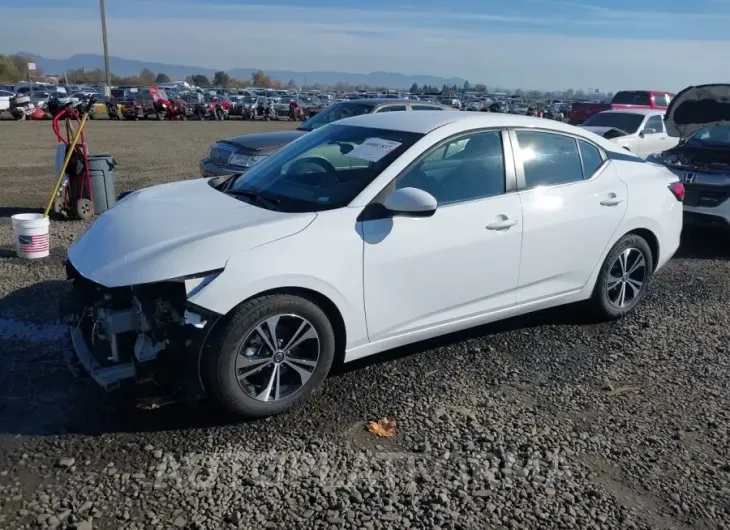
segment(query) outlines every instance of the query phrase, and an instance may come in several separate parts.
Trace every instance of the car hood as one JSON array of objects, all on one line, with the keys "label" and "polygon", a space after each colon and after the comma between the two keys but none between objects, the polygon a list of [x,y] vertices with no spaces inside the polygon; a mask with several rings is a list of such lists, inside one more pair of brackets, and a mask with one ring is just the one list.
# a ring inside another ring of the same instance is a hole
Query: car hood
[{"label": "car hood", "polygon": [[101,215],[68,249],[68,260],[83,277],[107,287],[116,287],[156,282],[223,268],[230,256],[294,234],[306,228],[316,217],[316,213],[284,213],[263,209],[222,193],[210,186],[207,179],[197,179],[156,186],[137,191],[125,197],[115,206]]},{"label": "car hood", "polygon": [[623,136],[628,136],[627,132],[613,127],[587,126],[580,125],[580,127],[602,137],[606,137],[607,133],[612,132],[609,136],[612,138]]},{"label": "car hood", "polygon": [[674,137],[686,137],[703,128],[716,125],[722,125],[730,123],[730,84],[707,84],[696,86],[690,86],[678,93],[670,103],[664,118],[668,134]]}]

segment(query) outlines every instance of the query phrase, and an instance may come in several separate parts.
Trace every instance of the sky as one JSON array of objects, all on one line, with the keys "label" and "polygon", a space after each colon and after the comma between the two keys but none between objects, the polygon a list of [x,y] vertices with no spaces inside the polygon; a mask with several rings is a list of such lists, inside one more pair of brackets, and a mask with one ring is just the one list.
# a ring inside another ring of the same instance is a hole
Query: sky
[{"label": "sky", "polygon": [[[535,89],[661,89],[677,91],[691,84],[727,81],[727,58],[730,54],[730,0],[583,0],[106,0],[109,54],[125,58],[223,69],[254,68],[273,70],[367,72],[378,71],[460,77],[492,87]],[[29,52],[50,58],[64,58],[76,53],[102,53],[98,0],[0,0],[0,53]]]}]

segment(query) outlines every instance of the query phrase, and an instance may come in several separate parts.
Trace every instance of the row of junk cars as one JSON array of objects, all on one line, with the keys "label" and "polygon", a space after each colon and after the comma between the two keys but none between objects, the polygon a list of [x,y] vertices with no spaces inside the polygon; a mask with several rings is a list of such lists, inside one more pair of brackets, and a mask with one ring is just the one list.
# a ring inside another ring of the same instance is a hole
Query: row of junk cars
[{"label": "row of junk cars", "polygon": [[[106,98],[101,87],[79,85],[66,87],[39,83],[23,83],[13,86],[0,84],[0,114],[6,110],[14,120],[30,119],[37,120],[52,118],[56,100],[63,106],[86,104],[92,97],[97,103],[106,104],[108,116],[113,119],[195,120],[212,119],[223,120],[231,118],[275,120],[283,119],[304,120],[333,104],[364,99],[386,99],[416,101],[445,105],[457,110],[507,113],[541,117],[563,121],[569,116],[573,102],[558,99],[534,100],[505,94],[419,95],[393,90],[382,92],[357,91],[344,93],[324,93],[317,90],[303,91],[256,88],[242,89],[208,89],[171,84],[165,85],[112,88],[110,98]],[[292,114],[290,104],[293,99],[300,111]],[[95,112],[91,110],[90,118],[95,118]]]}]

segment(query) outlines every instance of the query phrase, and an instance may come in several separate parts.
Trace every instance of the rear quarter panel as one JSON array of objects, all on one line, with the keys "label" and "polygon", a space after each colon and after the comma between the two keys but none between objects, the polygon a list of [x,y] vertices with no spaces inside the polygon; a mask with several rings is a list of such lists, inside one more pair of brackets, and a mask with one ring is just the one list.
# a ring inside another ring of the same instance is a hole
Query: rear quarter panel
[{"label": "rear quarter panel", "polygon": [[611,156],[619,178],[625,182],[629,188],[628,207],[618,236],[640,229],[649,229],[658,239],[659,254],[654,267],[658,270],[669,260],[679,247],[683,218],[683,205],[675,197],[669,189],[670,184],[678,181],[677,177],[664,167],[646,161],[629,153],[612,152]]}]

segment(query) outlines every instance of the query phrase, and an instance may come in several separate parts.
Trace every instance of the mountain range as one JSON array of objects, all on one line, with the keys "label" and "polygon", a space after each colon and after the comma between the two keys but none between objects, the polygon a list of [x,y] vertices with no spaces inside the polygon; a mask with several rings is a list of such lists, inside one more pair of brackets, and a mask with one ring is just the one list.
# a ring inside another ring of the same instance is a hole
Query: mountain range
[{"label": "mountain range", "polygon": [[[465,80],[457,77],[447,78],[429,75],[409,75],[386,72],[355,73],[332,71],[314,71],[302,72],[283,70],[271,70],[261,69],[269,76],[284,83],[292,80],[298,85],[320,83],[328,85],[344,82],[353,85],[384,86],[390,88],[410,88],[413,83],[440,87],[445,84],[462,86]],[[155,73],[164,73],[174,80],[181,80],[190,75],[203,74],[211,78],[218,69],[136,60],[110,56],[110,69],[115,75],[122,76],[136,75],[146,68]],[[32,53],[18,52],[18,54],[29,57],[47,74],[61,74],[65,71],[82,68],[93,69],[104,68],[104,59],[102,55],[94,54],[75,54],[66,59],[49,59]],[[234,68],[226,71],[231,77],[241,79],[250,79],[252,73],[260,68]]]}]

